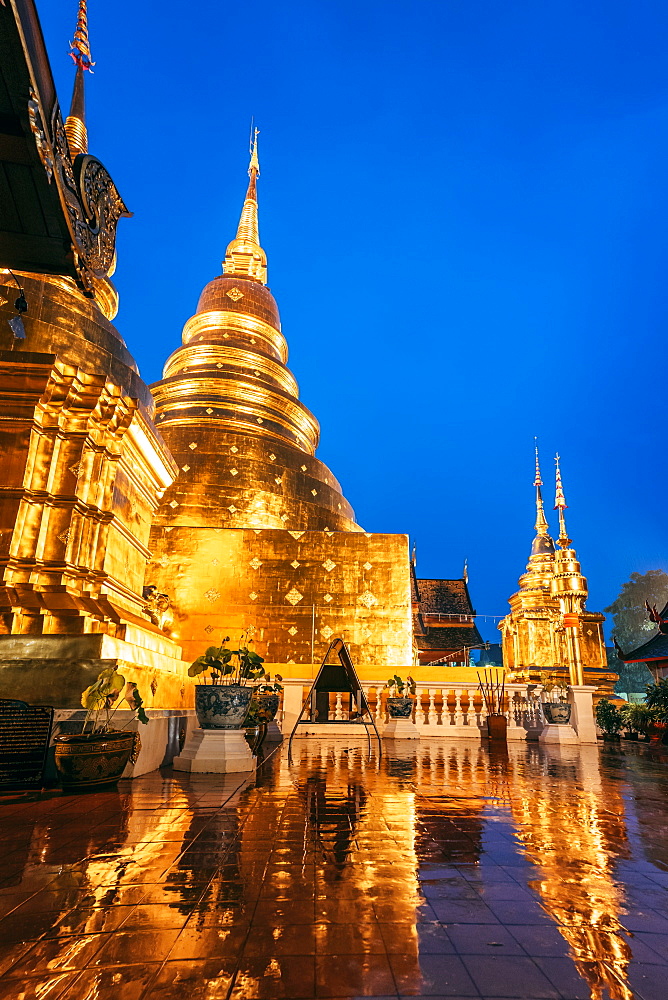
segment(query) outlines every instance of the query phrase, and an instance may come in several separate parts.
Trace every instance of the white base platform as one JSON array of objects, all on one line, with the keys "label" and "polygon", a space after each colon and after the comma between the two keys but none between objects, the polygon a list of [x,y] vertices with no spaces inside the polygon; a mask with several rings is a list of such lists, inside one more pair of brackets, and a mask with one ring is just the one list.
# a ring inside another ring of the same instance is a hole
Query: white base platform
[{"label": "white base platform", "polygon": [[[338,722],[334,723],[307,723],[299,724],[295,732],[295,737],[318,736],[327,739],[332,739],[356,737],[366,740],[367,736],[366,728],[362,723],[348,722]],[[375,739],[373,727],[369,725],[369,735]]]},{"label": "white base platform", "polygon": [[273,721],[267,724],[267,733],[265,739],[265,743],[281,742],[283,739],[283,735],[276,721]]},{"label": "white base platform", "polygon": [[173,760],[174,770],[208,773],[249,772],[255,770],[256,762],[245,738],[245,730],[203,730],[197,727],[189,737],[180,755]]},{"label": "white base platform", "polygon": [[413,740],[420,739],[420,732],[413,722],[409,719],[396,718],[388,721],[383,729],[382,734],[383,739],[409,739]]},{"label": "white base platform", "polygon": [[568,744],[579,744],[579,739],[571,724],[565,725],[549,724],[544,727],[539,737],[539,743]]}]

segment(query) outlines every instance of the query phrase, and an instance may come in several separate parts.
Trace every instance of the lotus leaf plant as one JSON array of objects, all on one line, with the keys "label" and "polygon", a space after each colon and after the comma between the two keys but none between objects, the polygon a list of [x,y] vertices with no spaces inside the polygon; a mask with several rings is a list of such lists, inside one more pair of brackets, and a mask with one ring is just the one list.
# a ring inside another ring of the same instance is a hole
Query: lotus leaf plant
[{"label": "lotus leaf plant", "polygon": [[226,645],[230,640],[229,635],[224,638],[220,646],[211,646],[190,665],[188,671],[189,677],[198,677],[203,674],[206,682],[213,685],[226,684],[239,684],[243,681],[255,681],[266,673],[263,668],[264,658],[250,648],[252,627],[248,627],[241,635],[237,649],[230,649]]},{"label": "lotus leaf plant", "polygon": [[[127,721],[122,730],[136,720],[144,724],[148,723],[149,719],[143,706],[143,700],[135,683],[126,681],[125,677],[121,675],[116,667],[102,669],[95,682],[84,690],[81,697],[81,703],[86,712],[82,733],[91,737],[102,735],[111,731],[113,718],[124,701],[135,715]],[[89,723],[91,728],[87,731]]]},{"label": "lotus leaf plant", "polygon": [[386,682],[385,687],[388,691],[390,697],[402,697],[415,696],[416,692],[416,684],[414,679],[409,674],[404,682],[400,676],[396,674]]}]

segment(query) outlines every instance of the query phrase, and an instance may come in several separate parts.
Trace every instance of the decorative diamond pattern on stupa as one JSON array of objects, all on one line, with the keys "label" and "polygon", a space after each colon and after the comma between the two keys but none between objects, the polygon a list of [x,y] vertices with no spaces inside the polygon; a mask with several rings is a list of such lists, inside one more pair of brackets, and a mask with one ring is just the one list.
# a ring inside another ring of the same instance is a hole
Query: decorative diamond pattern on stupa
[{"label": "decorative diamond pattern on stupa", "polygon": [[323,599],[326,603],[330,603],[333,599],[332,595],[328,593],[326,593],[323,598]]},{"label": "decorative diamond pattern on stupa", "polygon": [[260,378],[262,373],[258,370],[254,370],[253,374],[258,378]]},{"label": "decorative diamond pattern on stupa", "polygon": [[204,631],[208,634],[210,634],[215,631],[214,627],[212,625],[208,624],[204,627]]},{"label": "decorative diamond pattern on stupa", "polygon": [[223,368],[223,364],[219,362],[219,363],[216,364],[216,366],[218,369],[222,369]]},{"label": "decorative diamond pattern on stupa", "polygon": [[341,504],[339,504],[337,506],[339,511],[340,509],[341,511]]},{"label": "decorative diamond pattern on stupa", "polygon": [[224,333],[223,335],[223,339],[229,339],[229,335],[228,333]]},{"label": "decorative diamond pattern on stupa", "polygon": [[329,485],[329,481],[328,478],[325,478],[324,480],[325,484]]},{"label": "decorative diamond pattern on stupa", "polygon": [[333,533],[328,527],[325,527],[324,532],[329,536],[327,537],[331,537]]},{"label": "decorative diamond pattern on stupa", "polygon": [[255,570],[259,569],[262,565],[262,561],[261,561],[256,557],[254,557],[249,563],[250,566]]},{"label": "decorative diamond pattern on stupa", "polygon": [[259,595],[255,592],[253,591],[249,594],[249,598],[253,601],[257,600],[258,596]]},{"label": "decorative diamond pattern on stupa", "polygon": [[244,293],[239,289],[235,286],[227,291],[226,294],[232,301],[236,302],[244,297]]},{"label": "decorative diamond pattern on stupa", "polygon": [[230,449],[231,453],[236,454],[237,454],[238,450],[239,450],[236,445],[232,445]]},{"label": "decorative diamond pattern on stupa", "polygon": [[214,566],[218,566],[219,562],[220,561],[216,558],[215,558],[211,561],[210,565],[216,567]]},{"label": "decorative diamond pattern on stupa", "polygon": [[275,482],[277,485],[281,485],[282,483],[282,478],[280,477],[275,477]]},{"label": "decorative diamond pattern on stupa", "polygon": [[329,640],[333,634],[333,630],[329,626],[325,626],[320,630],[321,634],[325,640]]},{"label": "decorative diamond pattern on stupa", "polygon": [[185,472],[189,471],[190,467],[191,466],[187,465],[187,464],[181,467],[183,472]]},{"label": "decorative diamond pattern on stupa", "polygon": [[300,602],[303,598],[303,594],[300,593],[297,589],[293,587],[286,595],[286,599],[290,604],[294,606]]},{"label": "decorative diamond pattern on stupa", "polygon": [[303,530],[299,531],[291,530],[287,532],[296,540],[299,540],[305,532]]},{"label": "decorative diamond pattern on stupa", "polygon": [[66,544],[68,543],[70,532],[69,528],[63,531],[57,536],[59,540]]},{"label": "decorative diamond pattern on stupa", "polygon": [[334,563],[329,557],[322,565],[326,572],[330,572],[336,567],[336,563]]},{"label": "decorative diamond pattern on stupa", "polygon": [[272,452],[269,456],[270,461],[275,461],[276,459],[276,455],[273,453]]},{"label": "decorative diamond pattern on stupa", "polygon": [[307,471],[307,467],[306,465],[302,465],[301,468],[302,471],[305,472]]},{"label": "decorative diamond pattern on stupa", "polygon": [[358,598],[358,602],[368,609],[370,609],[378,604],[378,600],[368,589]]},{"label": "decorative diamond pattern on stupa", "polygon": [[292,636],[296,635],[298,631],[298,629],[294,626],[292,626],[292,627],[288,629],[288,633]]},{"label": "decorative diamond pattern on stupa", "polygon": [[290,565],[295,569],[299,568],[301,564],[296,559],[292,561]]},{"label": "decorative diamond pattern on stupa", "polygon": [[289,518],[290,517],[286,514],[282,514],[284,515],[281,515],[281,519],[285,524]]},{"label": "decorative diamond pattern on stupa", "polygon": [[198,444],[195,442],[191,442],[188,446],[190,450],[194,450],[193,451],[198,447]]},{"label": "decorative diamond pattern on stupa", "polygon": [[256,344],[256,339],[254,338],[250,338],[250,343],[252,344]]},{"label": "decorative diamond pattern on stupa", "polygon": [[373,568],[371,564],[368,561],[363,564],[363,569],[365,569],[367,571],[371,570]]},{"label": "decorative diamond pattern on stupa", "polygon": [[209,415],[210,415],[214,412],[212,408],[208,407],[205,412]]},{"label": "decorative diamond pattern on stupa", "polygon": [[314,489],[313,490],[312,488],[311,493],[314,497],[317,495],[317,491]]},{"label": "decorative diamond pattern on stupa", "polygon": [[177,501],[173,500],[169,503],[169,506],[174,509],[179,506],[179,503]]},{"label": "decorative diamond pattern on stupa", "polygon": [[230,471],[230,473],[233,477],[234,476],[238,475],[238,471],[236,468],[232,468]]},{"label": "decorative diamond pattern on stupa", "polygon": [[74,475],[78,477],[82,470],[82,462],[79,462],[72,465],[69,469]]},{"label": "decorative diamond pattern on stupa", "polygon": [[257,418],[257,422],[260,424],[262,424],[264,422],[263,418],[258,416]]},{"label": "decorative diamond pattern on stupa", "polygon": [[206,599],[211,603],[215,603],[221,596],[219,591],[214,588],[210,588],[204,595],[205,599]]},{"label": "decorative diamond pattern on stupa", "polygon": [[363,631],[363,637],[367,640],[371,637],[373,633],[372,632],[369,628],[365,628]]},{"label": "decorative diamond pattern on stupa", "polygon": [[232,513],[236,512],[237,508],[233,505],[228,506],[228,510]]}]

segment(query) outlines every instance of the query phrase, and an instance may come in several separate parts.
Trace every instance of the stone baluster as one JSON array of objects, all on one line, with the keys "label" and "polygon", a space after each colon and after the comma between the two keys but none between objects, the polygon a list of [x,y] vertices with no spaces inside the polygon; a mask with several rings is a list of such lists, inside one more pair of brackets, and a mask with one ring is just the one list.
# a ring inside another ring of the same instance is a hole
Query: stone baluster
[{"label": "stone baluster", "polygon": [[429,694],[429,698],[428,721],[429,725],[438,725],[438,714],[435,703],[436,693],[437,689],[432,687],[428,688]]},{"label": "stone baluster", "polygon": [[425,715],[422,702],[424,692],[424,688],[417,688],[416,691],[415,720],[415,724],[422,727],[425,723]]},{"label": "stone baluster", "polygon": [[382,705],[382,688],[376,687],[375,691],[376,693],[375,720],[377,728],[381,727],[384,721],[384,715]]},{"label": "stone baluster", "polygon": [[340,721],[343,719],[342,702],[342,692],[336,692],[335,719],[336,721]]},{"label": "stone baluster", "polygon": [[455,726],[460,727],[464,726],[464,715],[462,707],[462,693],[461,689],[457,689],[454,691],[455,705],[454,718],[455,722]]}]

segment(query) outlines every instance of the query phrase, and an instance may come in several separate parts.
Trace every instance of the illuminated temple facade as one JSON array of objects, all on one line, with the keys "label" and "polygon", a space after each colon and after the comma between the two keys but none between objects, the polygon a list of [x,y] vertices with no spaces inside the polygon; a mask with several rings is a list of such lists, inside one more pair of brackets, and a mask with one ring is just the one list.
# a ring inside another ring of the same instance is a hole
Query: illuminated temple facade
[{"label": "illuminated temple facade", "polygon": [[536,449],[536,473],[534,483],[536,494],[535,534],[526,571],[519,579],[519,590],[510,597],[510,613],[498,624],[502,634],[503,661],[506,668],[516,672],[530,674],[537,671],[553,671],[574,684],[592,683],[605,686],[616,679],[616,675],[607,673],[603,629],[604,614],[587,611],[588,586],[571,540],[566,532],[565,513],[566,506],[557,456],[555,509],[559,511],[560,531],[557,548],[550,534],[543,503],[541,473]]}]

